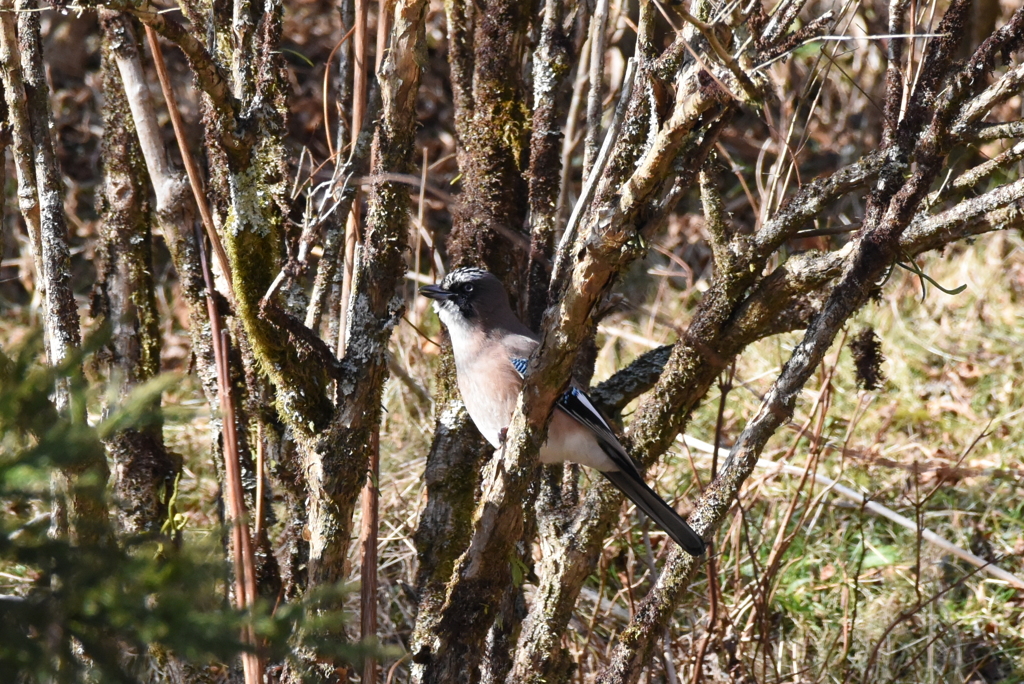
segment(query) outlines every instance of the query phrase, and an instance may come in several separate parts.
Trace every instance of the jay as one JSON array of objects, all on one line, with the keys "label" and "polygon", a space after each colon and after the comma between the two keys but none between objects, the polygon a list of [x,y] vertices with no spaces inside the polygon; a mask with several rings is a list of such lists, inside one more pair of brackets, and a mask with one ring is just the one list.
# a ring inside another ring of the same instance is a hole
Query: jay
[{"label": "jay", "polygon": [[[449,273],[440,284],[422,287],[419,293],[433,300],[433,307],[450,335],[461,396],[471,419],[488,442],[497,449],[501,446],[521,391],[528,358],[538,344],[538,337],[517,319],[512,310],[504,287],[493,274],[478,268],[462,268]],[[678,513],[645,483],[636,465],[614,434],[612,429],[581,388],[572,385],[557,402],[550,422],[547,439],[540,451],[540,462],[549,464],[572,461],[598,470],[687,552],[696,557],[705,552],[705,543]]]}]

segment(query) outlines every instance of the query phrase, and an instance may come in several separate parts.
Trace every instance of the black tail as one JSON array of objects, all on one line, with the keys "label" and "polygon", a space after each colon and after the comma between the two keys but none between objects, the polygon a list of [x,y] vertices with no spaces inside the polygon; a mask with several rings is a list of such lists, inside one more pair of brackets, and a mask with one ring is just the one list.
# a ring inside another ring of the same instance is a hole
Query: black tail
[{"label": "black tail", "polygon": [[625,469],[601,473],[619,489],[658,526],[663,530],[688,553],[694,556],[703,555],[706,547],[704,542],[678,513],[644,482],[637,473]]}]

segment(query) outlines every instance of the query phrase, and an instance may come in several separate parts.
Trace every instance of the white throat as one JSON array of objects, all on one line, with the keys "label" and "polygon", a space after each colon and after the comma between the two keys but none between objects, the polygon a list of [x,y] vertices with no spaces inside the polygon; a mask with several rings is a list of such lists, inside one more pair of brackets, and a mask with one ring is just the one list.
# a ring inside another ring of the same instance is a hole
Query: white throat
[{"label": "white throat", "polygon": [[435,301],[433,307],[439,318],[449,332],[454,352],[457,357],[466,351],[471,344],[473,329],[471,325],[464,316]]}]

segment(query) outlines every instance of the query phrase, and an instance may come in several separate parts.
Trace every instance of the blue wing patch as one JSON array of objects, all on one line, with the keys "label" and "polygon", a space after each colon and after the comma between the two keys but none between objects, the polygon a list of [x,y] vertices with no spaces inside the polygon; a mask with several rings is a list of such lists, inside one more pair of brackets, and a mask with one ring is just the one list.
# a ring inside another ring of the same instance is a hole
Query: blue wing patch
[{"label": "blue wing patch", "polygon": [[[578,388],[570,387],[556,403],[559,407],[578,421],[591,429],[605,432],[614,439],[612,430],[598,410],[594,406],[588,396]],[[528,359],[514,356],[510,361],[520,376],[524,376],[528,363]]]},{"label": "blue wing patch", "polygon": [[[556,406],[593,433],[602,449],[622,471],[629,472],[640,478],[635,464],[619,443],[612,429],[598,410],[593,404],[584,391],[570,386],[556,402]],[[524,376],[529,360],[519,357],[514,357],[509,360],[520,376]]]}]

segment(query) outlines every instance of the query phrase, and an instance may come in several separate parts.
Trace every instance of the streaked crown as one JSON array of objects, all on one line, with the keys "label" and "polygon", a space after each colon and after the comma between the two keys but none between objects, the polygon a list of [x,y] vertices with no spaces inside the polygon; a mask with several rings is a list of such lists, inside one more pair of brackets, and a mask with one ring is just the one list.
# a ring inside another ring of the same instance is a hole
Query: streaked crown
[{"label": "streaked crown", "polygon": [[462,285],[488,279],[494,278],[494,276],[484,269],[477,267],[467,267],[454,270],[448,273],[441,282],[441,287],[446,290],[453,291]]}]

